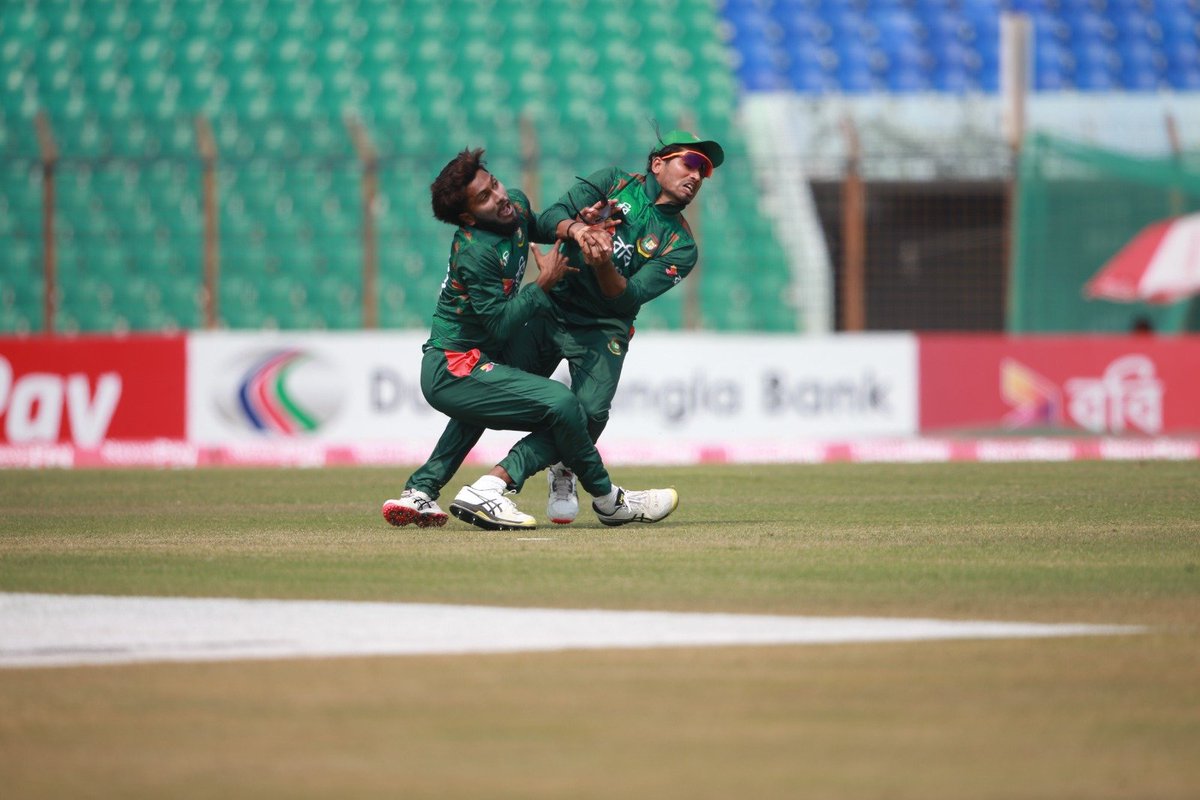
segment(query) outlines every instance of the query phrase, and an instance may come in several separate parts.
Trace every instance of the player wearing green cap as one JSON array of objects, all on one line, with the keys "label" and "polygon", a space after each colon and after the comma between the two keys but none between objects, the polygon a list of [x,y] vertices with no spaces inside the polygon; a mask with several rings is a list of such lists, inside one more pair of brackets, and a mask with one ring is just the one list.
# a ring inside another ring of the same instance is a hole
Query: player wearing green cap
[{"label": "player wearing green cap", "polygon": [[[675,490],[626,491],[613,484],[588,432],[586,418],[578,399],[561,383],[507,366],[494,358],[521,327],[540,314],[553,312],[549,294],[571,269],[561,250],[544,257],[534,248],[539,274],[534,282],[520,289],[531,241],[554,241],[554,225],[546,226],[532,214],[527,198],[516,189],[510,193],[483,165],[483,150],[463,150],[445,166],[431,187],[434,216],[457,227],[446,274],[436,306],[430,338],[423,347],[421,390],[429,404],[475,433],[486,427],[531,431],[548,436],[596,500],[593,508],[605,524],[662,519],[678,505]],[[383,517],[395,525],[442,526],[448,517],[436,504],[437,491],[459,467],[468,452],[444,436],[427,463],[411,476],[402,496],[384,503]],[[459,492],[449,510],[460,519],[488,529],[520,529],[536,527],[534,518],[519,511],[504,493],[512,478],[499,466]],[[431,474],[439,480],[432,494],[421,490]]]},{"label": "player wearing green cap", "polygon": [[[551,290],[552,309],[523,326],[504,353],[507,364],[547,377],[564,358],[569,364],[573,390],[587,416],[588,431],[594,442],[605,428],[639,307],[678,284],[695,266],[698,254],[695,241],[682,213],[725,157],[720,144],[685,131],[673,131],[662,137],[648,157],[644,175],[613,167],[597,172],[573,185],[562,198],[539,216],[538,225],[564,241],[568,263],[578,271],[571,272]],[[550,466],[548,517],[559,524],[573,521],[578,511],[575,473],[564,464],[551,437],[540,431],[520,441],[498,465],[509,477],[509,488],[519,491],[528,477]],[[428,463],[420,471],[418,487],[434,498],[478,439],[483,429],[451,420]],[[658,521],[647,515],[625,521]],[[611,215],[602,225],[596,218]]]},{"label": "player wearing green cap", "polygon": [[[639,309],[683,280],[697,264],[698,249],[683,212],[699,193],[705,181],[724,160],[723,148],[713,140],[702,140],[691,132],[676,130],[664,135],[647,158],[645,174],[636,174],[614,167],[597,172],[580,181],[539,217],[539,222],[568,237],[583,227],[575,218],[596,201],[605,202],[618,223],[610,232],[595,226],[581,232],[584,242],[599,246],[603,255],[594,259],[573,243],[567,245],[568,262],[580,270],[567,276],[551,293],[555,312],[528,324],[508,352],[510,364],[537,374],[549,375],[564,358],[568,363],[573,390],[588,416],[588,429],[595,441],[606,426]],[[550,492],[546,513],[554,522],[571,523],[578,511],[574,473],[556,457],[551,440],[539,435],[520,441],[501,462],[512,478],[512,486],[519,490],[526,478],[547,467]]]}]

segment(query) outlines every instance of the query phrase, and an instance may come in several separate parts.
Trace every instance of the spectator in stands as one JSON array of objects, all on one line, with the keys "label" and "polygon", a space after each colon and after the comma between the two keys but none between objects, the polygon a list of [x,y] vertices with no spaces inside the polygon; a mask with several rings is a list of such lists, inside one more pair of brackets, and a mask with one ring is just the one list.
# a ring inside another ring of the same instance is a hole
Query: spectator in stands
[{"label": "spectator in stands", "polygon": [[[647,158],[645,174],[630,173],[616,167],[601,170],[577,183],[539,217],[538,224],[565,241],[568,261],[574,268],[550,291],[551,313],[533,318],[509,345],[505,358],[512,366],[548,377],[562,360],[568,361],[572,390],[587,415],[588,431],[594,442],[605,429],[639,308],[681,282],[697,264],[697,246],[682,212],[698,195],[704,182],[725,159],[720,144],[677,129],[661,137]],[[558,524],[572,523],[578,512],[575,474],[556,452],[555,443],[546,430],[520,440],[499,465],[510,478],[509,488],[519,492],[527,478],[548,467],[549,497],[546,516]],[[418,473],[420,482],[412,485],[435,497],[476,442],[483,430],[451,421],[430,460]],[[592,224],[612,215],[607,225]]]},{"label": "spectator in stands", "polygon": [[[452,242],[447,273],[435,309],[430,338],[423,347],[421,389],[429,404],[453,419],[429,461],[411,476],[401,497],[384,502],[383,515],[392,525],[442,526],[448,517],[435,503],[439,490],[460,466],[471,446],[462,449],[456,426],[464,426],[476,439],[485,427],[534,431],[577,472],[586,489],[596,498],[592,507],[606,525],[659,521],[676,509],[678,498],[674,490],[626,491],[613,484],[588,432],[587,419],[578,399],[561,383],[508,366],[497,359],[516,332],[540,314],[553,312],[550,293],[573,268],[561,248],[544,257],[536,246],[532,250],[539,272],[535,281],[521,288],[531,240],[550,243],[560,227],[589,253],[589,263],[602,260],[603,229],[580,224],[561,226],[536,218],[525,195],[516,189],[510,193],[484,166],[483,150],[464,149],[443,168],[431,187],[433,213],[439,220],[458,226]],[[499,465],[459,492],[449,510],[462,520],[487,529],[523,529],[536,527],[534,518],[519,511],[505,493],[513,478]],[[455,447],[445,447],[448,435]]]},{"label": "spectator in stands", "polygon": [[1154,327],[1149,317],[1142,315],[1137,315],[1134,319],[1131,325],[1130,332],[1135,335],[1152,335],[1154,332]]}]

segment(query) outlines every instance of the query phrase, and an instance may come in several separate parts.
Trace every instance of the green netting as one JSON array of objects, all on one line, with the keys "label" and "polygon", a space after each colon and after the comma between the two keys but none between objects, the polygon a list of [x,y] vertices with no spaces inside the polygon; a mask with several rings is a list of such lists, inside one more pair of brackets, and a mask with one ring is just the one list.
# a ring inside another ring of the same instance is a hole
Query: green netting
[{"label": "green netting", "polygon": [[1041,135],[1032,136],[1022,152],[1019,167],[1008,328],[1013,333],[1058,332],[1128,332],[1138,318],[1147,319],[1160,333],[1197,329],[1196,300],[1160,305],[1090,300],[1083,295],[1084,286],[1114,254],[1147,224],[1200,209],[1200,153],[1177,159],[1138,158]]}]

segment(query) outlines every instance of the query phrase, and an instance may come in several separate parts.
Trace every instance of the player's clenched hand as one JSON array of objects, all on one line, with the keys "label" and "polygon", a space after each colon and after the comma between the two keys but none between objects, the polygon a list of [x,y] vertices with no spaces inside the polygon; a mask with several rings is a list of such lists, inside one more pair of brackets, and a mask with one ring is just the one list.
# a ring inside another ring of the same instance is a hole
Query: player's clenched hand
[{"label": "player's clenched hand", "polygon": [[592,267],[598,266],[610,261],[613,253],[613,238],[611,232],[599,226],[595,227],[589,227],[578,232],[576,239],[579,244],[586,264]]},{"label": "player's clenched hand", "polygon": [[560,246],[562,240],[556,240],[549,253],[545,255],[538,246],[531,244],[530,250],[538,269],[538,275],[535,282],[544,291],[548,291],[555,285],[569,272],[575,272],[579,270],[568,265],[566,257]]}]

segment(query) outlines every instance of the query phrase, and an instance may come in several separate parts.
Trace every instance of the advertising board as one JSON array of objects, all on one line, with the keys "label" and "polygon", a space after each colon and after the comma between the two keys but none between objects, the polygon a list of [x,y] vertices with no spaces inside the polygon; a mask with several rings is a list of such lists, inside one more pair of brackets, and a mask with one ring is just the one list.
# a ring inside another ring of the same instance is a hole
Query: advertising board
[{"label": "advertising board", "polygon": [[185,435],[185,338],[181,336],[130,336],[120,337],[105,336],[0,338],[0,444],[18,445],[70,444],[81,449],[95,448],[108,439],[139,441],[162,439],[181,440]]},{"label": "advertising board", "polygon": [[[626,359],[609,426],[601,442],[602,451],[653,449],[668,452],[679,445],[771,444],[820,438],[910,435],[916,427],[915,340],[905,335],[820,338],[656,334],[635,336]],[[196,444],[252,447],[257,443],[289,441],[373,447],[397,456],[399,447],[423,460],[439,436],[446,419],[423,400],[419,384],[420,348],[424,333],[194,334],[189,343],[189,439]],[[520,434],[487,434],[481,452],[502,454]]]},{"label": "advertising board", "polygon": [[920,337],[920,429],[922,433],[961,429],[1061,432],[1075,431],[1093,434],[1153,436],[1200,430],[1200,337],[1100,336],[1010,337],[980,335],[924,335]]}]

